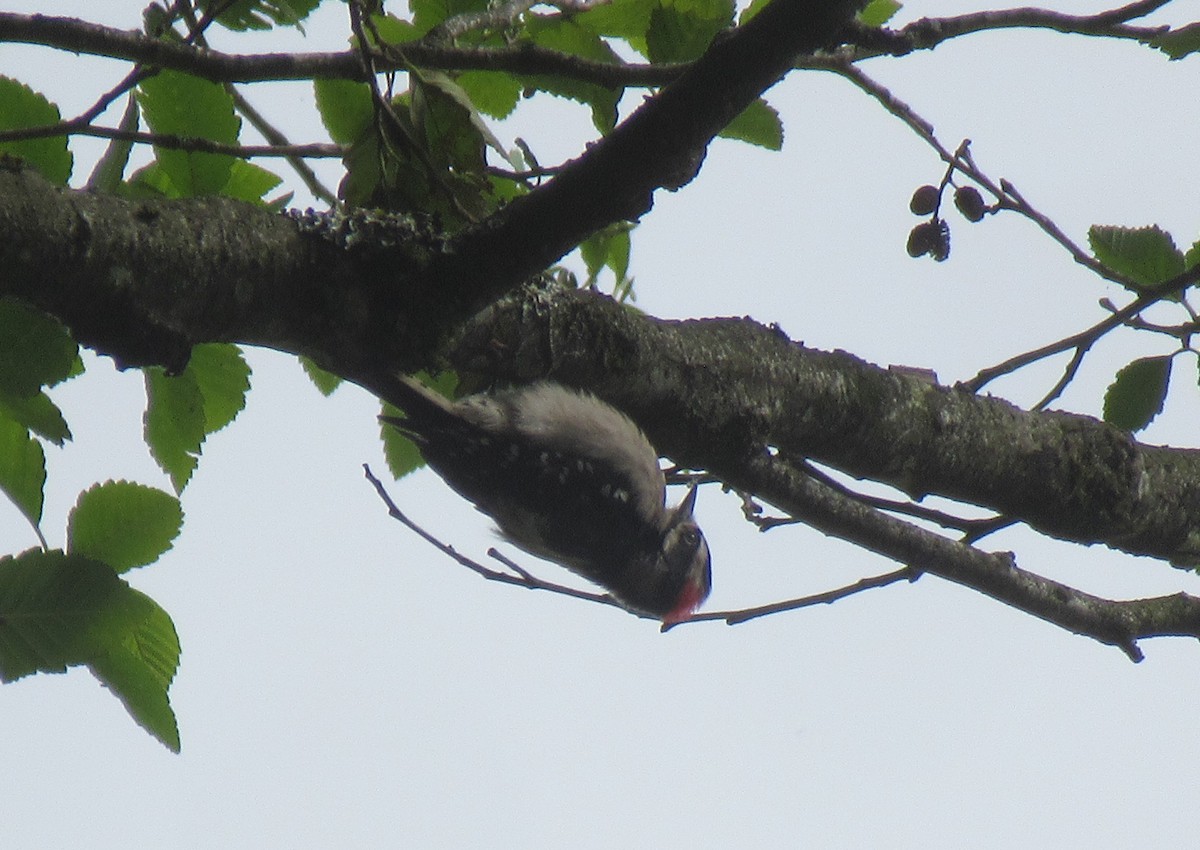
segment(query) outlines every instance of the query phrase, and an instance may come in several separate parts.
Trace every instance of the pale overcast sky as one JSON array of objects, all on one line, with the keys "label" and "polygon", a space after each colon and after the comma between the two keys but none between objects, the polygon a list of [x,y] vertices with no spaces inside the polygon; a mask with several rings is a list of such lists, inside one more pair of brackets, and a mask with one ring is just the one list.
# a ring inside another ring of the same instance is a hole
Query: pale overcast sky
[{"label": "pale overcast sky", "polygon": [[[562,847],[1067,848],[1187,847],[1200,831],[1200,812],[1188,792],[1199,757],[1200,647],[1193,640],[1148,640],[1144,664],[934,578],[732,628],[712,622],[660,635],[654,625],[602,607],[485,582],[452,564],[389,519],[360,472],[363,461],[383,472],[373,400],[351,387],[323,400],[287,357],[253,350],[254,390],[240,420],[213,438],[183,499],[188,521],[173,551],[129,578],[174,616],[184,651],[171,696],[182,731],[182,755],[173,755],[133,724],[119,703],[82,669],[0,687],[0,842],[7,848],[156,846],[174,848]],[[794,74],[768,95],[786,121],[786,149],[777,154],[719,140],[696,182],[658,202],[634,237],[638,306],[659,316],[753,315],[818,348],[844,348],[878,363],[934,368],[945,383],[1092,323],[1108,290],[1026,222],[1008,215],[972,226],[955,219],[952,257],[944,265],[905,256],[911,189],[941,176],[941,163],[912,133],[846,82],[824,73]],[[1172,63],[1137,45],[1010,30],[962,39],[932,52],[863,66],[932,122],[948,147],[969,136],[984,170],[1007,179],[1080,241],[1089,224],[1161,224],[1188,246],[1200,232],[1195,165],[1200,59]],[[714,610],[827,590],[893,565],[799,525],[760,535],[743,523],[737,498],[704,489],[698,511],[714,552]],[[56,546],[74,496],[95,481],[124,477],[168,488],[141,441],[142,381],[92,357],[88,375],[55,391],[77,438],[64,452],[51,448],[45,533]],[[990,549],[1015,548],[1025,568],[1116,597],[1200,590],[1196,577],[1101,549],[1054,543],[1015,530],[987,540]],[[125,65],[0,44],[0,73],[23,79],[74,114],[125,74]],[[487,521],[426,472],[390,488],[416,521],[479,557],[494,540]],[[591,125],[585,108],[557,101],[497,128],[507,142],[522,135],[547,163],[577,153]],[[1116,368],[1160,344],[1127,334],[1101,344],[1060,405],[1094,415]],[[324,139],[301,86],[251,88],[248,97],[299,141]],[[1150,442],[1196,445],[1197,382],[1179,379],[1166,414],[1142,436]],[[139,2],[20,2],[7,9],[72,15],[129,28],[140,26]],[[344,6],[330,2],[308,23],[307,50],[345,45]],[[1058,374],[1043,367],[991,388],[1021,404],[1037,400]],[[0,506],[0,552],[15,552],[37,543],[11,507]],[[913,0],[898,20],[975,10],[960,0]],[[216,45],[249,53],[299,45],[223,35]],[[75,175],[82,180],[98,147],[82,143]],[[1056,3],[1064,11],[1095,11],[1098,3]]]}]

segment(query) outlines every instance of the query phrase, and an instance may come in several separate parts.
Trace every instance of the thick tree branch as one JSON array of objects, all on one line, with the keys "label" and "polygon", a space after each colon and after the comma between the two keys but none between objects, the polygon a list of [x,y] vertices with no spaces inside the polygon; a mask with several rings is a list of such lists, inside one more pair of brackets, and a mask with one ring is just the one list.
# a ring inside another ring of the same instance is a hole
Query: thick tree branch
[{"label": "thick tree branch", "polygon": [[673,82],[538,190],[521,198],[477,228],[464,232],[451,252],[440,259],[439,275],[447,282],[478,292],[481,305],[559,259],[591,234],[613,222],[637,219],[651,208],[654,192],[660,188],[677,189],[690,182],[699,170],[708,143],[763,92],[790,70],[798,56],[828,45],[847,24],[859,0],[774,0],[750,21],[713,42],[708,51]]},{"label": "thick tree branch", "polygon": [[[1113,604],[1016,568],[1009,554],[984,552],[882,513],[806,474],[800,460],[808,457],[860,476],[894,484],[914,494],[932,492],[1000,510],[1052,535],[1187,562],[1197,561],[1196,528],[1200,528],[1200,452],[1148,447],[1086,416],[1024,412],[1008,404],[867,364],[849,355],[809,350],[750,320],[655,321],[590,292],[555,288],[527,289],[486,310],[458,336],[455,351],[460,367],[522,379],[545,376],[592,389],[632,413],[660,449],[681,464],[708,470],[739,489],[756,494],[816,527],[912,567],[961,583],[1050,621],[1135,653],[1134,641],[1150,634],[1198,634],[1195,600],[1183,596]],[[387,396],[387,375],[425,361],[442,343],[436,328],[446,293],[430,292],[426,255],[438,253],[438,236],[351,217],[340,220],[346,247],[306,230],[306,224],[243,204],[214,199],[169,203],[138,202],[55,189],[27,170],[0,170],[0,294],[14,294],[64,319],[80,339],[129,362],[183,363],[190,345],[203,341],[235,341],[300,353]]]},{"label": "thick tree branch", "polygon": [[[860,477],[886,482],[914,496],[938,494],[995,510],[1053,536],[1191,564],[1200,562],[1200,451],[1151,447],[1089,417],[1023,411],[1008,403],[876,367],[843,353],[813,352],[754,322],[731,319],[659,324],[588,292],[552,288],[523,292],[484,311],[459,339],[459,366],[525,380],[550,373],[566,383],[594,388],[635,415],[656,443],[680,463],[726,475],[769,445],[786,458],[809,458]],[[439,350],[452,325],[454,292],[439,287],[428,257],[443,255],[440,237],[417,226],[350,217],[337,219],[341,244],[264,210],[218,198],[172,203],[138,201],[55,189],[27,170],[0,171],[1,292],[19,296],[63,319],[83,342],[131,363],[182,364],[193,342],[238,341],[308,355],[327,368],[373,387],[396,369],[415,368]]]},{"label": "thick tree branch", "polygon": [[669,446],[671,458],[682,464],[710,470],[735,487],[763,494],[739,481],[736,472],[768,446],[785,458],[809,458],[859,477],[885,482],[917,497],[933,493],[980,506],[1020,520],[1048,535],[1083,543],[1101,542],[1124,551],[1163,558],[1184,566],[1200,562],[1200,450],[1150,447],[1093,418],[1063,413],[1028,413],[1002,400],[932,383],[902,371],[878,368],[846,353],[810,350],[750,320],[653,321],[584,291],[543,291],[505,300],[482,314],[462,339],[460,366],[522,380],[549,373],[564,383],[590,387],[636,416],[657,446]]},{"label": "thick tree branch", "polygon": [[406,220],[336,219],[344,243],[250,204],[219,198],[129,201],[114,196],[54,188],[32,170],[8,163],[0,169],[0,263],[0,294],[16,295],[65,321],[79,341],[113,357],[123,365],[160,364],[175,368],[185,363],[192,344],[202,341],[239,341],[306,355],[320,363],[360,369],[366,363],[406,364],[414,369],[435,347],[446,327],[425,283],[425,256],[439,245],[437,235]]}]

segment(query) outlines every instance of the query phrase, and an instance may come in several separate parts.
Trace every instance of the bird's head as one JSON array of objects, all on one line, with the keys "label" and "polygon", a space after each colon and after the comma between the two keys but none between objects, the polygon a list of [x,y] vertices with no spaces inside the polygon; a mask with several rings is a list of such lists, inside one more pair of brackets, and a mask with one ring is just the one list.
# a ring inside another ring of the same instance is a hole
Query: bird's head
[{"label": "bird's head", "polygon": [[663,566],[668,573],[681,579],[678,591],[670,608],[662,617],[664,625],[673,625],[689,618],[706,599],[711,589],[711,555],[706,541],[701,530],[693,517],[697,489],[694,483],[682,502],[668,516],[662,539],[660,558]]}]

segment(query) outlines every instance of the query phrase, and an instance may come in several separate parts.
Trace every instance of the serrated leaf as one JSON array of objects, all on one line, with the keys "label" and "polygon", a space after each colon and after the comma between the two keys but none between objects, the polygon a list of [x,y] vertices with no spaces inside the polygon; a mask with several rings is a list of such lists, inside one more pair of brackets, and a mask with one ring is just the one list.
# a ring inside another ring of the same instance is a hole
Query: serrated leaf
[{"label": "serrated leaf", "polygon": [[738,22],[739,26],[742,26],[759,14],[771,0],[751,0],[751,2],[744,8],[739,17]]},{"label": "serrated leaf", "polygon": [[178,665],[179,646],[174,627],[166,613],[148,597],[129,587],[104,563],[59,551],[30,550],[17,556],[0,558],[0,680],[10,682],[35,672],[64,672],[68,667],[86,665],[123,702],[134,719],[173,751],[179,750],[178,731],[166,695]]},{"label": "serrated leaf", "polygon": [[399,18],[393,14],[374,14],[371,18],[371,36],[378,36],[378,40],[384,44],[389,45],[401,44],[419,39],[424,33],[411,22]]},{"label": "serrated leaf", "polygon": [[1146,43],[1164,52],[1173,60],[1177,60],[1200,50],[1200,23],[1192,23],[1171,30],[1165,33],[1146,39]]},{"label": "serrated leaf", "polygon": [[373,127],[368,132],[350,147],[343,160],[346,171],[338,187],[338,197],[351,208],[369,206],[385,206],[381,203],[371,204],[372,200],[382,193],[383,178],[379,137]]},{"label": "serrated leaf", "polygon": [[410,0],[409,5],[413,15],[413,23],[422,36],[427,32],[450,17],[469,12],[481,12],[487,10],[490,0]]},{"label": "serrated leaf", "polygon": [[153,162],[134,171],[127,181],[118,187],[118,192],[128,199],[165,198],[177,198],[179,194],[159,162]]},{"label": "serrated leaf", "polygon": [[64,672],[68,666],[85,663],[101,651],[91,640],[103,610],[112,595],[128,587],[106,565],[83,558],[72,558],[59,551],[29,550],[19,555],[0,557],[0,681],[11,682],[35,672]]},{"label": "serrated leaf", "polygon": [[51,317],[12,299],[0,298],[0,394],[19,397],[35,396],[43,386],[51,386],[71,376],[79,361],[78,346],[64,327]]},{"label": "serrated leaf", "polygon": [[127,481],[109,481],[94,486],[81,493],[68,518],[67,537],[67,552],[105,562],[118,574],[151,563],[170,548],[182,525],[183,515],[179,501],[173,496],[155,488]]},{"label": "serrated leaf", "polygon": [[132,589],[122,621],[113,624],[120,639],[108,642],[106,651],[87,665],[98,680],[117,696],[131,716],[139,725],[173,752],[181,751],[178,724],[169,700],[169,687],[178,668],[180,649],[177,632],[168,614],[151,599]]},{"label": "serrated leaf", "polygon": [[[220,85],[184,73],[165,70],[139,83],[138,103],[153,133],[205,139],[226,144],[236,144],[241,122],[235,114],[232,96]],[[177,196],[184,197],[220,194],[228,182],[235,158],[229,155],[196,152],[156,147],[156,158]]]},{"label": "serrated leaf", "polygon": [[652,10],[646,40],[650,61],[657,63],[690,61],[696,59],[705,52],[715,36],[733,24],[735,8],[734,0],[660,0],[659,5]]},{"label": "serrated leaf", "polygon": [[177,493],[185,487],[195,469],[202,444],[208,435],[228,425],[244,407],[250,370],[237,347],[229,344],[203,344],[194,347],[187,368],[178,376],[167,376],[160,367],[145,368],[147,408],[144,418],[144,435],[153,457],[170,477]]},{"label": "serrated leaf", "polygon": [[245,406],[246,396],[250,387],[249,378],[251,371],[238,347],[232,344],[211,343],[194,346],[185,372],[194,376],[203,401],[204,427],[205,435],[218,431],[231,423]]},{"label": "serrated leaf", "polygon": [[423,133],[427,154],[431,161],[439,166],[465,173],[482,174],[485,167],[485,143],[489,137],[499,146],[474,109],[465,93],[444,75],[435,72],[423,73],[420,80],[414,79],[411,94],[413,122]]},{"label": "serrated leaf", "polygon": [[[0,75],[0,131],[51,125],[57,124],[61,119],[59,109],[42,95],[17,80]],[[0,142],[0,151],[20,158],[29,163],[50,181],[58,185],[67,185],[73,166],[73,157],[69,150],[66,135],[42,138]]]},{"label": "serrated leaf", "polygon": [[1189,248],[1184,257],[1184,261],[1185,271],[1190,270],[1200,264],[1200,241],[1197,241]]},{"label": "serrated leaf", "polygon": [[1110,268],[1130,278],[1141,286],[1153,287],[1181,274],[1184,269],[1184,257],[1169,234],[1156,226],[1133,228],[1110,226],[1092,226],[1089,230],[1089,243],[1096,258]]},{"label": "serrated leaf", "polygon": [[1114,381],[1106,390],[1104,402],[1104,420],[1117,427],[1130,431],[1137,431],[1145,428],[1162,409],[1168,389],[1172,358],[1164,355],[1134,360],[1118,372]]},{"label": "serrated leaf", "polygon": [[[394,478],[398,479],[407,475],[425,465],[424,460],[415,444],[393,426],[381,421],[380,426],[385,460],[389,470]],[[403,412],[389,404],[383,404],[382,415],[390,416],[403,416]]]},{"label": "serrated leaf", "polygon": [[308,358],[303,356],[298,359],[304,371],[321,394],[328,397],[344,382],[342,378],[319,367]]},{"label": "serrated leaf", "polygon": [[776,151],[782,150],[784,136],[783,125],[778,112],[764,100],[760,98],[751,104],[722,130],[719,136],[742,141]]},{"label": "serrated leaf", "polygon": [[44,453],[40,443],[30,437],[29,431],[23,426],[7,416],[0,416],[0,489],[16,506],[36,530],[39,526],[42,515],[46,475]]},{"label": "serrated leaf", "polygon": [[147,398],[147,408],[143,418],[145,439],[153,457],[170,478],[177,493],[181,492],[188,482],[196,466],[205,431],[204,400],[193,372],[186,371],[181,375],[170,377],[160,367],[151,367],[144,370]]},{"label": "serrated leaf", "polygon": [[870,0],[865,7],[860,10],[856,16],[858,22],[862,25],[868,27],[880,27],[887,23],[903,5],[897,0]]},{"label": "serrated leaf", "polygon": [[623,39],[645,56],[648,51],[646,44],[646,35],[650,25],[651,13],[658,3],[650,3],[645,0],[611,0],[611,2],[590,4],[586,11],[573,15],[575,21],[598,35]]},{"label": "serrated leaf", "polygon": [[216,20],[223,26],[234,31],[257,30],[267,30],[276,25],[293,26],[302,31],[301,23],[319,4],[320,0],[235,0],[231,3],[226,0],[200,0],[198,7],[205,12],[215,4],[220,11]]},{"label": "serrated leaf", "polygon": [[317,78],[314,82],[315,102],[322,121],[334,142],[344,145],[350,145],[358,141],[374,122],[374,111],[370,90],[366,84],[348,80]]},{"label": "serrated leaf", "polygon": [[239,159],[234,159],[227,182],[220,192],[223,196],[253,203],[263,203],[263,197],[282,182],[282,178],[273,172],[252,163]]},{"label": "serrated leaf", "polygon": [[[381,422],[380,425],[386,463],[393,476],[398,479],[424,466],[425,462],[415,444],[390,424]],[[430,378],[424,371],[415,376],[433,390],[449,398],[453,397],[458,384],[458,377],[456,373],[449,371],[442,373],[435,378]],[[386,402],[383,406],[382,415],[403,418],[404,412]]]},{"label": "serrated leaf", "polygon": [[60,446],[67,440],[71,439],[70,430],[60,410],[43,391],[32,396],[24,397],[0,395],[0,417],[6,416],[38,436]]},{"label": "serrated leaf", "polygon": [[458,75],[456,82],[468,96],[478,111],[496,119],[506,118],[514,111],[520,99],[523,86],[519,80],[511,75],[501,72],[469,71]]},{"label": "serrated leaf", "polygon": [[607,267],[611,269],[618,284],[624,280],[628,271],[631,244],[630,233],[634,225],[628,222],[617,222],[599,231],[580,244],[580,252],[588,272],[588,286],[594,285],[603,268]]},{"label": "serrated leaf", "polygon": [[[545,48],[597,61],[615,63],[620,60],[610,46],[593,31],[569,19],[561,18],[533,18],[526,28],[534,43]],[[532,85],[551,94],[562,96],[587,104],[591,107],[593,122],[597,129],[606,133],[614,127],[617,115],[617,105],[623,91],[619,89],[610,89],[560,76],[542,75],[528,78]]]}]

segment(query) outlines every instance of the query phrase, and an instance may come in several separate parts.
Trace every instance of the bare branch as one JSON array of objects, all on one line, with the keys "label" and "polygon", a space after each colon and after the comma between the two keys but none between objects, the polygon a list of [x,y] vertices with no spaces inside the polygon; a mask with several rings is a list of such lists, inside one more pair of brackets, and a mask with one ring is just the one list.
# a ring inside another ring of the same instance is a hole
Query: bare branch
[{"label": "bare branch", "polygon": [[[188,45],[150,38],[144,35],[69,18],[0,12],[0,42],[28,43],[186,72],[217,82],[255,82],[325,78],[364,80],[368,77],[356,52],[322,53],[225,54],[218,51],[199,51]],[[408,63],[432,70],[494,70],[526,75],[554,74],[607,87],[666,85],[680,75],[686,64],[615,64],[584,59],[531,45],[497,48],[457,48],[413,42],[403,46]],[[405,62],[395,59],[379,64],[380,72],[406,70]]]},{"label": "bare branch", "polygon": [[904,568],[886,574],[865,578],[844,587],[812,595],[756,607],[732,611],[719,611],[693,615],[690,619],[676,625],[712,620],[723,620],[729,625],[737,625],[757,618],[821,604],[831,604],[836,601],[868,590],[882,587],[901,581],[915,582],[920,576],[920,572],[909,568]]},{"label": "bare branch", "polygon": [[493,548],[488,549],[488,555],[514,571],[516,575],[491,569],[460,553],[452,546],[441,541],[412,520],[398,508],[387,492],[383,484],[372,472],[368,464],[363,464],[365,476],[387,508],[390,516],[403,524],[431,545],[459,564],[486,579],[531,590],[541,590],[582,600],[610,606],[642,619],[655,619],[648,616],[628,611],[610,595],[585,591],[540,579]]},{"label": "bare branch", "polygon": [[232,145],[197,137],[182,137],[172,134],[159,134],[64,121],[56,124],[0,131],[0,141],[10,141],[61,136],[79,135],[152,145],[158,147],[195,152],[223,154],[244,158],[268,157],[339,158],[346,154],[342,146],[330,143],[247,145]]},{"label": "bare branch", "polygon": [[1092,15],[1072,15],[1045,9],[1028,7],[977,12],[953,17],[919,19],[897,30],[887,29],[860,32],[860,48],[852,52],[852,59],[856,60],[882,55],[903,55],[916,50],[930,50],[949,40],[972,34],[1003,29],[1046,29],[1065,34],[1143,41],[1159,37],[1171,31],[1169,26],[1131,26],[1127,22],[1147,15],[1166,4],[1168,0],[1145,0]]}]

